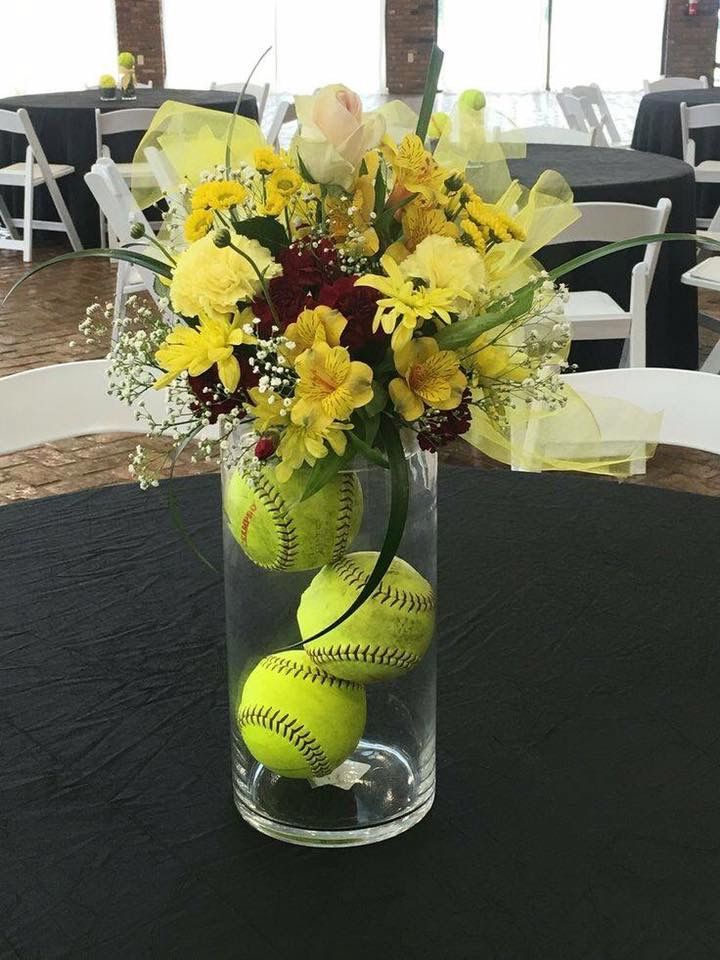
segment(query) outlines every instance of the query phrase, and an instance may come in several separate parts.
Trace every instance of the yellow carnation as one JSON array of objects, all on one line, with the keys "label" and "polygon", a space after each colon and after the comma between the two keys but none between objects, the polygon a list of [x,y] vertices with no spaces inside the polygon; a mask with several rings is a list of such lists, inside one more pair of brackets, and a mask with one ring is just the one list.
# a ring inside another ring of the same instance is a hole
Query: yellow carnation
[{"label": "yellow carnation", "polygon": [[214,218],[213,213],[209,210],[199,209],[193,211],[188,217],[184,225],[184,233],[185,239],[192,243],[207,235],[213,226]]},{"label": "yellow carnation", "polygon": [[211,181],[199,185],[192,194],[192,210],[201,210],[205,209],[220,210],[228,209],[244,202],[248,194],[247,189],[241,184],[235,181]]},{"label": "yellow carnation", "polygon": [[187,317],[204,316],[222,319],[239,315],[241,309],[238,305],[254,299],[262,292],[256,269],[268,280],[282,273],[282,268],[274,261],[269,252],[256,241],[239,235],[233,235],[233,242],[254,264],[256,271],[247,260],[230,247],[218,248],[215,244],[212,236],[206,236],[195,242],[179,256],[170,287],[170,299],[174,310]]},{"label": "yellow carnation", "polygon": [[475,250],[458,242],[449,236],[431,235],[420,242],[413,254],[405,259],[399,267],[403,275],[420,279],[432,289],[437,288],[455,290],[457,293],[454,311],[461,313],[471,308],[473,302],[478,300],[485,287],[486,279],[485,263],[481,255]]}]

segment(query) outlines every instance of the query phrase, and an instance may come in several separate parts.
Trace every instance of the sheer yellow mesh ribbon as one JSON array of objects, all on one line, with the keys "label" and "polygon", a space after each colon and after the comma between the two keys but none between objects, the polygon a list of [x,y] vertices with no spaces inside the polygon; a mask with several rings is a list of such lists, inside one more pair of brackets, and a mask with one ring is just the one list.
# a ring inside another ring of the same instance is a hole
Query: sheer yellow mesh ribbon
[{"label": "sheer yellow mesh ribbon", "polygon": [[[159,109],[135,153],[132,191],[141,210],[159,201],[169,190],[162,182],[178,184],[185,182],[193,186],[199,182],[201,174],[225,162],[228,133],[234,117],[228,113],[167,100]],[[241,161],[250,162],[255,149],[266,145],[266,141],[256,121],[238,115],[234,120],[230,146],[231,166],[237,166]]]}]

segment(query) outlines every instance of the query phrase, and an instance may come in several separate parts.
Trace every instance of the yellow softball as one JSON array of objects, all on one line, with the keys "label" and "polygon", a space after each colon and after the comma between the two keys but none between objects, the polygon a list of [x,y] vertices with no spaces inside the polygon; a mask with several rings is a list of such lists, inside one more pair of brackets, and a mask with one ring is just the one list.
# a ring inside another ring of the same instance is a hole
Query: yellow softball
[{"label": "yellow softball", "polygon": [[277,774],[291,778],[311,778],[327,776],[355,750],[364,729],[366,718],[366,695],[362,685],[331,676],[316,666],[303,650],[290,650],[267,656],[257,664],[246,680],[237,713],[238,727],[246,746],[255,759]]},{"label": "yellow softball", "polygon": [[230,477],[224,490],[224,509],[228,525],[234,537],[247,556],[259,566],[282,571],[314,569],[341,557],[355,538],[361,522],[363,509],[362,489],[354,473],[341,472],[308,500],[301,499],[307,484],[309,469],[297,470],[287,482],[279,483],[273,466],[263,466],[251,471],[236,470]]},{"label": "yellow softball", "polygon": [[[359,609],[340,625],[304,647],[313,663],[337,677],[361,683],[388,680],[404,675],[417,665],[429,647],[434,629],[436,599],[430,583],[405,561],[396,556],[377,588]],[[367,581],[377,559],[377,552],[355,552],[320,570],[302,595],[297,615],[302,638],[309,638],[327,626],[347,610]]]}]

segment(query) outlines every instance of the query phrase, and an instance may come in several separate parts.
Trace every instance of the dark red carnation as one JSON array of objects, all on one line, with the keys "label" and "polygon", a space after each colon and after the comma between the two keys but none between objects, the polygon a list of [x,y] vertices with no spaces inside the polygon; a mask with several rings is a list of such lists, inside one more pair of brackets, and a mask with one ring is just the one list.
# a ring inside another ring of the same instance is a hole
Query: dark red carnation
[{"label": "dark red carnation", "polygon": [[251,369],[249,362],[250,353],[246,347],[235,348],[234,353],[240,365],[241,373],[240,383],[234,393],[228,396],[223,389],[218,392],[220,399],[214,401],[213,397],[217,390],[219,375],[215,364],[202,374],[188,377],[188,384],[197,401],[190,404],[192,412],[199,415],[209,414],[211,424],[215,423],[219,417],[239,408],[249,399],[248,390],[258,384],[260,376]]},{"label": "dark red carnation", "polygon": [[[268,287],[270,297],[277,313],[281,332],[291,323],[295,321],[302,310],[311,305],[309,294],[306,288],[293,275],[282,276],[269,280]],[[268,339],[271,335],[271,330],[274,320],[268,303],[263,299],[258,298],[252,305],[253,312],[261,321],[257,331],[259,338]]]},{"label": "dark red carnation", "polygon": [[461,403],[457,408],[445,411],[436,411],[423,418],[423,426],[418,435],[418,442],[421,449],[436,452],[440,448],[468,431],[471,424],[471,414],[469,403],[471,396],[470,389],[465,389]]},{"label": "dark red carnation", "polygon": [[338,310],[349,321],[341,337],[341,344],[349,350],[353,359],[358,359],[371,365],[383,358],[387,348],[387,336],[380,328],[374,333],[372,327],[380,294],[376,289],[363,286],[354,286],[358,276],[344,276],[330,284],[323,286],[317,298],[318,303]]},{"label": "dark red carnation", "polygon": [[322,284],[332,282],[340,275],[337,252],[331,241],[322,238],[318,240],[300,240],[282,250],[278,257],[285,276],[292,277],[305,289],[316,293]]}]

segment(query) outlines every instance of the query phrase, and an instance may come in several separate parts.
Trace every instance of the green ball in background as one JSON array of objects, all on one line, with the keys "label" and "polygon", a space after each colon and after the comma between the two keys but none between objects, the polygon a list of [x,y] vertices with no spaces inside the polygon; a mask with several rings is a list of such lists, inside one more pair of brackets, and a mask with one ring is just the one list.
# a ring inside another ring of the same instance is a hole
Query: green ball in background
[{"label": "green ball in background", "polygon": [[247,748],[256,760],[278,775],[290,778],[307,779],[327,776],[353,753],[364,730],[366,719],[366,694],[362,686],[329,675],[316,666],[303,650],[289,650],[267,656],[257,664],[246,680],[237,713],[238,728]]},{"label": "green ball in background", "polygon": [[235,471],[227,482],[224,497],[224,510],[230,530],[243,551],[257,565],[274,570],[295,571],[314,569],[342,557],[356,536],[362,519],[363,508],[362,489],[356,476],[351,472],[340,472],[318,492],[306,500],[301,500],[310,470],[297,470],[286,483],[277,482],[274,466],[268,465],[249,472]]},{"label": "green ball in background", "polygon": [[[430,583],[405,561],[396,556],[377,588],[361,607],[339,626],[320,637],[305,644],[304,649],[316,665],[337,677],[361,683],[391,680],[406,674],[418,664],[428,649],[434,629],[436,598]],[[355,552],[320,570],[302,595],[297,615],[301,636],[306,639],[321,631],[347,610],[367,581],[378,557],[377,552]]]},{"label": "green ball in background", "polygon": [[473,111],[479,111],[485,108],[486,104],[486,96],[481,90],[472,88],[463,91],[458,98],[458,105],[461,109],[465,109]]}]

